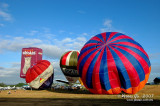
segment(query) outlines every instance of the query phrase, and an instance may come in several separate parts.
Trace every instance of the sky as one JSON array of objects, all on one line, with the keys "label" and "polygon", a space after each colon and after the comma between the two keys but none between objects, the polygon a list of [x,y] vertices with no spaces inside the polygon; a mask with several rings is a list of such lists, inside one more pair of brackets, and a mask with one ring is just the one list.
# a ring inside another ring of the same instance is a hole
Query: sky
[{"label": "sky", "polygon": [[149,78],[149,82],[153,82],[154,78],[160,76],[160,37],[159,33],[160,29],[160,0],[0,0],[0,83],[12,84],[16,84],[21,82],[25,82],[25,79],[20,78],[21,52],[22,48],[27,47],[38,47],[43,49],[43,59],[49,60],[53,64],[55,74],[54,79],[61,79],[66,80],[60,69],[59,64],[59,60],[62,54],[67,51],[72,50],[76,50],[80,51],[84,44],[92,37],[100,33],[105,32],[120,32],[131,37],[136,41],[140,43],[149,56],[152,68],[151,73]]}]

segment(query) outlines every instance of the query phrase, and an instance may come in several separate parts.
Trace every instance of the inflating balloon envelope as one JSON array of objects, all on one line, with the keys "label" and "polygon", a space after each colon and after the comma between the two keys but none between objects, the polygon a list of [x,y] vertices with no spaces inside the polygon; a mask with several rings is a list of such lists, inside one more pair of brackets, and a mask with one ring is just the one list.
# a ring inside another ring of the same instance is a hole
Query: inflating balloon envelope
[{"label": "inflating balloon envelope", "polygon": [[151,65],[147,54],[139,43],[138,43],[130,37],[118,32],[106,32],[97,35],[91,38],[83,47],[80,52],[78,59],[78,68],[79,74],[82,80],[84,85],[90,92],[100,94],[117,94],[121,93],[121,91],[131,94],[135,94],[136,93],[143,88],[148,80],[151,69]]},{"label": "inflating balloon envelope", "polygon": [[28,69],[27,73],[26,74],[26,81],[30,87],[37,89],[45,89],[51,87],[51,86],[53,82],[54,72],[53,67],[49,61],[45,60],[40,60],[42,61],[38,61],[35,65]]},{"label": "inflating balloon envelope", "polygon": [[[79,78],[79,74],[77,70],[77,64],[79,52],[77,51],[69,51],[65,53],[61,56],[60,63],[60,67],[67,80],[69,81],[69,84],[72,84],[76,82]],[[61,82],[63,81],[58,81]]]},{"label": "inflating balloon envelope", "polygon": [[21,64],[20,76],[21,78],[25,78],[27,70],[38,61],[42,60],[42,54],[43,52],[41,48],[34,47],[30,47],[28,48],[22,48]]}]

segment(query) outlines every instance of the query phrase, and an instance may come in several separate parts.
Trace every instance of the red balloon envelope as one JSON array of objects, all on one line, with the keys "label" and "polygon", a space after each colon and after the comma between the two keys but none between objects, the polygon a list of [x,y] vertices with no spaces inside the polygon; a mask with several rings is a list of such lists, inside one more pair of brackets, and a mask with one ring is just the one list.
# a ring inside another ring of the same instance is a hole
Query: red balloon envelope
[{"label": "red balloon envelope", "polygon": [[80,54],[78,58],[78,64],[77,69],[78,67],[79,74],[85,86],[90,92],[100,94],[118,94],[122,92],[120,91],[123,91],[130,94],[134,94],[143,88],[148,80],[151,69],[151,65],[147,54],[144,50],[141,45],[132,39],[132,38],[121,33],[115,32],[106,32],[97,35],[91,38],[83,47],[80,52]]},{"label": "red balloon envelope", "polygon": [[49,61],[45,60],[40,60],[42,61],[36,62],[38,63],[33,66],[34,67],[29,68],[26,74],[26,81],[32,88],[39,89],[43,89],[48,88],[52,85],[53,81],[53,75],[54,77],[53,71],[53,67]]}]

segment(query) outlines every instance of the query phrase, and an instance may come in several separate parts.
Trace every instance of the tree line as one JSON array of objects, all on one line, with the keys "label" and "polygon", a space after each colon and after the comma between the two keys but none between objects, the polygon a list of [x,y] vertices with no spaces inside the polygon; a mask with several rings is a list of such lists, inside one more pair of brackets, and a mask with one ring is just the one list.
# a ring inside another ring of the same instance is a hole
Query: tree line
[{"label": "tree line", "polygon": [[13,85],[8,85],[2,82],[1,84],[0,82],[0,87],[7,87],[8,86],[13,87],[13,86],[17,87],[21,87],[27,84],[25,83],[20,83]]}]

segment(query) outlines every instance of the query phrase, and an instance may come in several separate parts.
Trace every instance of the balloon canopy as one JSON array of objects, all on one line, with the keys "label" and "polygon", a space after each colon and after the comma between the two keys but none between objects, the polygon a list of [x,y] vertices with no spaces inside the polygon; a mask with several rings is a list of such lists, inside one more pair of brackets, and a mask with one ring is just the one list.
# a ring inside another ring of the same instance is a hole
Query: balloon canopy
[{"label": "balloon canopy", "polygon": [[118,94],[122,91],[126,93],[133,94],[137,93],[140,90],[144,87],[149,77],[150,72],[151,70],[151,66],[149,58],[147,54],[139,43],[138,43],[130,37],[118,32],[106,32],[97,35],[91,38],[83,47],[80,52],[78,59],[78,66],[77,66],[79,73],[84,85],[90,92],[100,94]]},{"label": "balloon canopy", "polygon": [[39,89],[43,89],[51,87],[51,86],[53,82],[54,73],[53,72],[53,67],[49,61],[45,60],[40,60],[42,61],[38,61],[33,67],[29,68],[26,74],[26,81],[32,88]]},{"label": "balloon canopy", "polygon": [[20,76],[21,78],[25,78],[26,77],[26,73],[28,69],[32,66],[38,61],[42,60],[42,54],[43,52],[41,48],[31,47],[27,48],[22,48],[21,64]]},{"label": "balloon canopy", "polygon": [[79,52],[77,51],[69,51],[65,53],[61,56],[60,63],[60,65],[61,69],[67,80],[71,83],[75,83],[79,78],[79,74],[77,70],[77,64]]}]

